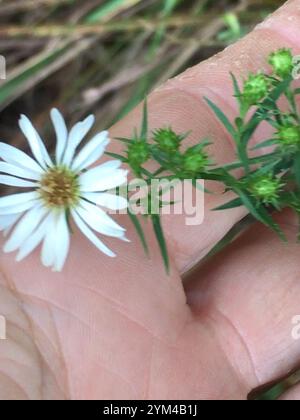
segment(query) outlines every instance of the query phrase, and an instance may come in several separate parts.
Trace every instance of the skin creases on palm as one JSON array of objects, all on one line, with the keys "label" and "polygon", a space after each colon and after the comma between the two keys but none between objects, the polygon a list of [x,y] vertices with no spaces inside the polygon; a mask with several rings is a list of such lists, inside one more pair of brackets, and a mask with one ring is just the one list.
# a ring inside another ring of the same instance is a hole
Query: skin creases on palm
[{"label": "skin creases on palm", "polygon": [[[84,270],[80,270],[73,284],[61,274],[48,285],[46,269],[35,270],[34,275],[29,275],[32,261],[11,278],[10,268],[2,273],[1,307],[7,320],[7,339],[1,342],[1,398],[57,399],[68,398],[82,399],[99,398],[136,398],[159,397],[196,398],[200,395],[206,396],[207,388],[214,391],[209,397],[219,397],[225,390],[214,388],[217,374],[222,371],[225,377],[232,376],[230,387],[226,389],[225,397],[233,397],[240,391],[240,385],[221,345],[216,345],[213,319],[199,324],[186,304],[184,293],[174,277],[169,279],[161,272],[161,280],[166,285],[158,287],[154,296],[150,296],[153,285],[150,275],[139,294],[145,301],[130,293],[130,279],[123,291],[115,292],[131,302],[130,309],[123,308],[115,296],[113,300],[106,289],[95,285],[102,279],[100,274],[92,281],[86,279]],[[16,278],[19,290],[14,290]],[[242,346],[237,342],[237,347],[243,352]],[[144,281],[142,275],[136,281]],[[92,258],[98,258],[96,252]]]},{"label": "skin creases on palm", "polygon": [[[67,273],[55,278],[44,269],[37,269],[31,274],[35,256],[16,271],[14,261],[7,263],[1,277],[1,308],[7,318],[7,340],[1,342],[1,398],[53,399],[57,398],[90,399],[185,398],[244,399],[252,389],[284,374],[296,366],[299,359],[299,343],[292,340],[290,320],[299,307],[297,296],[300,287],[297,279],[299,268],[297,243],[285,248],[265,227],[255,226],[215,261],[204,266],[199,287],[199,274],[186,285],[188,302],[180,284],[180,278],[173,274],[168,278],[160,267],[154,275],[152,262],[145,263],[145,274],[133,275],[135,268],[127,265],[126,271],[132,271],[131,276],[123,275],[122,285],[116,286],[118,274],[108,279],[108,268],[103,259],[95,268],[96,251],[82,247],[82,252],[87,252],[86,263],[90,269],[84,268],[71,255],[70,267],[76,266],[76,275],[70,280]],[[113,271],[123,273],[126,262],[125,258]],[[289,275],[282,284],[284,265],[289,265]],[[293,238],[293,228],[287,228],[287,232]],[[81,238],[76,238],[78,248],[82,245]],[[159,253],[154,256],[158,267]],[[291,218],[287,215],[285,223]]]},{"label": "skin creases on palm", "polygon": [[[185,271],[201,259],[245,213],[243,208],[217,214],[208,210],[228,200],[222,193],[206,197],[204,223],[197,227],[185,226],[182,216],[165,216],[164,223],[173,263],[170,276],[166,275],[151,231],[147,232],[152,252],[150,261],[146,259],[126,216],[120,216],[120,222],[127,227],[131,244],[116,244],[112,238],[107,241],[108,246],[113,245],[119,256],[113,261],[102,256],[75,231],[69,258],[62,273],[52,273],[40,266],[38,256],[34,254],[22,263],[16,265],[13,256],[0,255],[0,314],[7,320],[7,339],[0,341],[0,398],[59,399],[134,399],[141,398],[206,399],[245,399],[251,390],[286,375],[300,363],[300,345],[291,335],[292,318],[300,312],[299,254],[292,218],[288,212],[279,216],[291,241],[286,246],[264,227],[255,224],[225,251],[201,267],[183,287],[179,272]],[[229,70],[241,77],[262,67],[268,53],[284,46],[290,47],[299,54],[299,0],[292,0],[255,31],[220,55],[191,69],[168,83],[149,98],[150,126],[154,128],[167,124],[180,132],[192,131],[190,142],[209,137],[215,140],[210,152],[221,162],[231,161],[235,158],[232,143],[203,101],[203,96],[208,96],[233,118],[235,114]],[[126,137],[140,121],[142,112],[139,108],[112,129],[111,135]],[[256,133],[256,138],[268,138],[268,128],[264,127]]]}]

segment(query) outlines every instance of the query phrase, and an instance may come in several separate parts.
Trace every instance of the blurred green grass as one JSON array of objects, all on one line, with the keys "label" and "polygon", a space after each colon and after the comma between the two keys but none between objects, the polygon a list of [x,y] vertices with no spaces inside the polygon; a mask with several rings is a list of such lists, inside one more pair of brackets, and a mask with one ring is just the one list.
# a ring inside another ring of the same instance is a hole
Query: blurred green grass
[{"label": "blurred green grass", "polygon": [[[48,112],[54,106],[59,107],[71,123],[89,112],[95,112],[100,129],[107,127],[125,115],[142,100],[150,90],[181,71],[213,55],[248,32],[269,13],[285,2],[280,0],[105,0],[1,0],[0,5],[0,52],[7,60],[7,79],[0,82],[0,122],[1,138],[13,144],[23,145],[23,140],[18,133],[17,120],[20,113],[28,113],[43,134],[48,134]],[[286,381],[258,395],[260,399],[275,399],[287,388]],[[49,149],[53,146],[53,136],[47,136]]]}]

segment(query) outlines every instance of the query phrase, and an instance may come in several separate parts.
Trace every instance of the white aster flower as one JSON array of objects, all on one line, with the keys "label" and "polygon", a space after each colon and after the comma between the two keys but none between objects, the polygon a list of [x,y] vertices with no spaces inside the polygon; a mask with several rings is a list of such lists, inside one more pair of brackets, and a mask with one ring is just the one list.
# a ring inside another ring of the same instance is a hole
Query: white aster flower
[{"label": "white aster flower", "polygon": [[52,109],[51,116],[57,139],[55,156],[52,160],[41,138],[28,118],[22,114],[19,122],[20,128],[27,139],[35,160],[15,147],[0,142],[0,184],[28,189],[28,191],[6,196],[0,198],[0,231],[11,235],[4,246],[4,252],[18,251],[16,261],[22,260],[42,243],[41,260],[44,265],[58,271],[62,270],[68,254],[70,242],[69,219],[71,217],[82,233],[101,251],[111,257],[116,256],[99,238],[95,233],[126,240],[125,230],[114,221],[101,207],[119,211],[127,207],[127,199],[107,192],[127,182],[127,171],[120,168],[121,161],[113,160],[89,169],[103,154],[109,142],[107,130],[97,134],[76,154],[78,147],[94,123],[94,116],[90,116],[78,123],[68,132],[64,119],[58,110]]}]

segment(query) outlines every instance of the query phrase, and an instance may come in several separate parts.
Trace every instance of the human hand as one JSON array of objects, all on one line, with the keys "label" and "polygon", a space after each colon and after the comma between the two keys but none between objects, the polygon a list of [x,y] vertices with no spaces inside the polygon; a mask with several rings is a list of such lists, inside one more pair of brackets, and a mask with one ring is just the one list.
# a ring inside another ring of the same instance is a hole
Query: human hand
[{"label": "human hand", "polygon": [[[209,211],[226,200],[223,194],[206,195],[204,224],[197,226],[185,226],[182,216],[165,216],[164,224],[172,261],[171,275],[166,275],[153,235],[149,229],[151,260],[146,259],[134,231],[128,222],[128,236],[132,241],[131,245],[107,241],[119,255],[113,260],[101,255],[79,234],[75,231],[69,259],[62,274],[54,274],[42,267],[36,253],[18,265],[13,257],[1,254],[0,293],[0,314],[7,318],[7,340],[0,341],[0,399],[245,399],[250,391],[285,375],[300,363],[300,344],[291,337],[292,318],[300,312],[299,245],[295,243],[295,228],[289,212],[278,216],[285,225],[291,242],[286,246],[263,226],[256,224],[219,255],[205,264],[184,285],[180,274],[192,267],[208,252],[245,213],[243,208],[217,213]],[[152,94],[148,103],[151,128],[169,124],[178,132],[192,131],[190,142],[209,136],[213,141],[213,153],[220,163],[234,159],[234,150],[229,138],[202,99],[206,95],[234,117],[235,111],[229,70],[240,77],[265,66],[265,57],[272,51],[284,46],[292,47],[294,53],[299,53],[300,0],[293,0],[248,36],[221,54],[187,71]],[[111,130],[111,137],[130,135],[141,119],[140,107]],[[300,398],[300,390],[294,389],[286,398]],[[268,138],[264,126],[256,135]]]}]

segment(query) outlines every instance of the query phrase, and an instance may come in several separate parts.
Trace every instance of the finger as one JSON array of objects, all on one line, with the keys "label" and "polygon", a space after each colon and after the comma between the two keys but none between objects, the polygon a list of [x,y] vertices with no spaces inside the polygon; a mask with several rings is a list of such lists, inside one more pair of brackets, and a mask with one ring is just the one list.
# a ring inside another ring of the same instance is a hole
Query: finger
[{"label": "finger", "polygon": [[[296,241],[297,232],[295,219],[289,211],[278,216],[278,221],[285,226],[285,230],[290,242],[286,245],[264,226],[256,224],[246,232],[224,252],[212,261],[203,266],[200,273],[196,274],[187,287],[188,299],[196,314],[208,313],[209,318],[215,320],[215,327],[222,337],[231,336],[236,337],[223,343],[224,348],[232,362],[237,365],[240,372],[244,371],[246,366],[252,365],[252,375],[248,375],[249,387],[253,389],[286,376],[291,371],[295,370],[300,360],[300,346],[293,333],[295,326],[294,322],[295,316],[299,315],[299,299],[300,293],[299,272],[300,268],[299,255],[299,245]],[[232,349],[236,340],[244,345],[244,351],[235,354]]]},{"label": "finger", "polygon": [[[246,37],[220,54],[194,67],[167,83],[151,95],[148,103],[149,107],[150,127],[155,128],[170,125],[178,132],[192,131],[189,141],[193,144],[203,138],[210,138],[213,142],[210,151],[218,163],[222,163],[235,160],[235,154],[232,140],[204,102],[203,97],[207,96],[225,111],[231,120],[237,116],[237,111],[229,72],[233,72],[239,79],[247,76],[249,72],[264,69],[270,71],[266,63],[268,54],[272,51],[282,47],[291,47],[295,54],[299,53],[300,17],[298,0],[288,3]],[[170,248],[177,265],[181,271],[185,271],[196,263],[245,213],[242,208],[227,212],[210,213],[210,209],[222,203],[230,198],[221,194],[205,196],[205,222],[198,226],[185,226],[185,216],[175,216],[165,217],[164,224],[168,239]],[[141,119],[141,106],[112,129],[112,136],[122,136],[131,135],[134,127],[139,127]],[[264,125],[255,135],[255,141],[270,137],[270,128]]]}]

